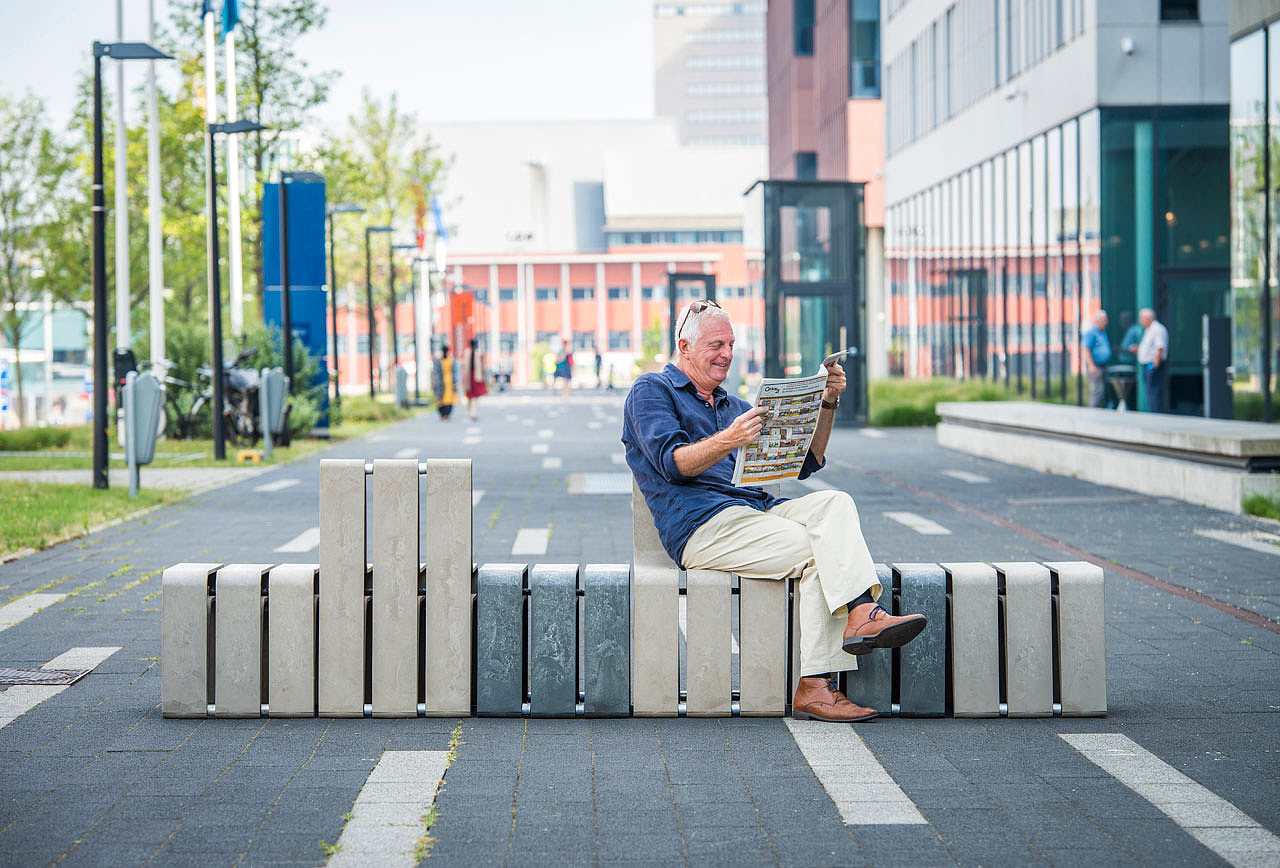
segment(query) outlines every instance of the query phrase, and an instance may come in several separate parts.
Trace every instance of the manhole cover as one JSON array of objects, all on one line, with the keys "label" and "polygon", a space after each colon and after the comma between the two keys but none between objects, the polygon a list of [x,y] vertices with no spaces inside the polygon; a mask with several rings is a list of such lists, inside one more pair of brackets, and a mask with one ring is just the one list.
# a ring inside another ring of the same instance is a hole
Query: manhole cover
[{"label": "manhole cover", "polygon": [[7,668],[0,668],[0,684],[7,685],[71,685],[89,673],[92,669],[59,670],[49,669],[28,670]]}]

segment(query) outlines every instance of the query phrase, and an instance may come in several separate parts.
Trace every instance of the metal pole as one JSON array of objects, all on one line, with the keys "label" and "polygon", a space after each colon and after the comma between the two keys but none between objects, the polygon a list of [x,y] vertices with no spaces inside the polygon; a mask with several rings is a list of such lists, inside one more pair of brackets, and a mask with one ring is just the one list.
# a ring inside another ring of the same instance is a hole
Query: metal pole
[{"label": "metal pole", "polygon": [[419,289],[419,278],[420,260],[414,258],[411,278],[413,330],[413,344],[415,368],[414,375],[414,392],[415,402],[420,400],[419,383],[419,370],[420,366],[419,355],[418,293]]},{"label": "metal pole", "polygon": [[216,197],[216,166],[215,139],[212,125],[206,128],[207,141],[207,167],[209,212],[207,219],[207,259],[211,340],[211,365],[212,399],[211,414],[214,439],[215,460],[224,460],[226,456],[223,408],[223,362],[219,260]]},{"label": "metal pole", "polygon": [[388,258],[390,297],[389,318],[391,348],[389,356],[389,374],[390,384],[393,390],[397,388],[396,370],[398,365],[398,341],[396,323],[396,312],[397,302],[395,282],[394,249],[392,233],[387,233],[388,243]]},{"label": "metal pole", "polygon": [[105,243],[105,222],[101,59],[95,42],[93,97],[94,105],[93,128],[92,242],[93,284],[93,366],[94,374],[93,397],[93,486],[97,489],[108,489],[107,456],[107,432],[106,428],[108,376],[107,369],[107,305]]},{"label": "metal pole", "polygon": [[375,377],[374,344],[376,331],[371,282],[371,267],[370,236],[369,227],[365,227],[366,289],[366,300],[368,323],[368,338],[367,345],[369,368],[369,390],[371,399],[376,398]]},{"label": "metal pole", "polygon": [[[1263,186],[1264,218],[1263,252],[1264,262],[1261,284],[1260,310],[1262,330],[1262,349],[1261,370],[1264,422],[1273,422],[1272,395],[1272,321],[1270,285],[1273,253],[1271,245],[1272,221],[1271,139],[1271,135],[1263,135],[1263,160],[1264,181]],[[1262,103],[1264,107],[1263,130],[1271,130],[1270,83],[1269,75],[1263,77],[1264,93]],[[1264,52],[1270,57],[1270,33],[1264,28]]]},{"label": "metal pole", "polygon": [[[148,181],[149,255],[150,343],[150,354],[153,362],[162,361],[166,358],[163,265],[163,248],[160,149],[155,59],[148,62]],[[149,1],[149,43],[155,44],[155,19],[154,0]]]},{"label": "metal pole", "polygon": [[[227,142],[228,225],[229,237],[229,319],[233,335],[238,338],[243,334],[243,293],[240,182],[240,155],[237,134],[231,134]],[[230,30],[225,36],[226,117],[229,122],[239,118],[236,76],[235,43],[235,30]]]},{"label": "metal pole", "polygon": [[336,264],[334,248],[334,216],[331,211],[328,215],[330,271],[330,284],[329,288],[332,326],[334,402],[339,406],[341,401],[339,380],[338,325],[336,293]]},{"label": "metal pole", "polygon": [[[115,139],[115,209],[114,218],[115,240],[116,322],[116,347],[121,348],[131,348],[131,303],[127,179],[127,133],[125,113],[126,92],[123,63],[117,63],[117,95]],[[124,42],[123,21],[123,0],[117,0],[117,42]]]},{"label": "metal pole", "polygon": [[[294,377],[293,358],[293,340],[291,314],[291,290],[289,266],[288,173],[282,173],[278,184],[280,231],[281,323],[283,355],[283,370],[286,382],[286,403],[292,387]],[[280,434],[280,446],[288,446],[291,441],[287,424]]]}]

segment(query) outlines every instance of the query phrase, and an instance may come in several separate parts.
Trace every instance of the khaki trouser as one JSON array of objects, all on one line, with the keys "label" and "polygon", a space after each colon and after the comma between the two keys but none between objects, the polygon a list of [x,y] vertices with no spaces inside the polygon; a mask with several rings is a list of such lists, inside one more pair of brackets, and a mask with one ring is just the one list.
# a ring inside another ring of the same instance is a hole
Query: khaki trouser
[{"label": "khaki trouser", "polygon": [[745,578],[776,579],[799,578],[800,671],[802,676],[857,669],[856,658],[842,651],[843,632],[847,622],[847,604],[869,590],[878,599],[882,589],[860,528],[856,505],[844,491],[825,490],[783,502],[765,513],[743,505],[730,506],[701,525],[688,540],[681,556],[686,569],[710,569],[733,573]]}]

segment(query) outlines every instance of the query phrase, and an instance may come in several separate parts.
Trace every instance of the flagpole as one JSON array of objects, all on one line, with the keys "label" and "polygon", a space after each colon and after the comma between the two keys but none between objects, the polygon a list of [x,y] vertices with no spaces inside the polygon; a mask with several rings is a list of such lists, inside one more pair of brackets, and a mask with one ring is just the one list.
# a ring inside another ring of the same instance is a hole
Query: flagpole
[{"label": "flagpole", "polygon": [[[127,132],[125,114],[125,88],[124,63],[117,63],[117,111],[115,135],[115,212],[114,216],[115,242],[116,316],[116,348],[129,348],[131,344],[130,306],[131,308],[127,180]],[[117,37],[119,42],[124,42],[123,11],[123,0],[117,0]]]},{"label": "flagpole", "polygon": [[[165,334],[165,318],[163,288],[162,215],[159,132],[155,61],[148,62],[148,200],[149,236],[150,328],[150,355],[154,363],[166,359]],[[153,45],[156,41],[154,0],[149,0],[149,19],[148,42]]]},{"label": "flagpole", "polygon": [[[205,116],[206,126],[218,121],[216,81],[214,61],[215,54],[214,15],[211,2],[206,0],[204,16],[205,58]],[[210,178],[216,177],[214,164],[209,160],[206,170],[206,221],[216,220],[215,204],[212,198],[216,193]],[[218,283],[215,279],[214,269],[220,268],[219,261],[210,258],[208,279],[212,301],[212,290]],[[209,228],[211,237],[216,234],[218,228],[214,225]],[[206,136],[212,137],[212,133],[206,127]],[[220,372],[214,372],[214,377],[221,377]],[[211,304],[210,317],[214,313]]]},{"label": "flagpole", "polygon": [[[241,235],[240,186],[241,180],[238,135],[227,135],[227,162],[226,173],[228,189],[230,321],[233,336],[240,337],[243,331],[242,239]],[[236,73],[235,33],[233,29],[227,31],[224,39],[225,48],[226,104],[227,119],[231,121],[239,118],[237,98]]]}]

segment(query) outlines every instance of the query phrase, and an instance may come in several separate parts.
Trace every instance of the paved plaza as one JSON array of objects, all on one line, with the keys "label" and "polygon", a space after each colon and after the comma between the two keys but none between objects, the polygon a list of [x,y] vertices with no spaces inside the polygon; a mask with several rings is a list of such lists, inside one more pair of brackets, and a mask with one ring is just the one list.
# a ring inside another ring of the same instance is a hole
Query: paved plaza
[{"label": "paved plaza", "polygon": [[[568,399],[542,392],[511,392],[484,400],[479,422],[424,415],[288,465],[234,481],[122,524],[0,566],[0,668],[95,668],[73,686],[0,689],[0,866],[411,864],[425,852],[428,865],[930,866],[935,865],[1280,865],[1280,525],[1022,469],[940,449],[931,430],[838,430],[832,438],[827,469],[787,494],[834,486],[854,495],[874,558],[883,562],[1093,560],[1106,566],[1109,714],[1105,719],[881,719],[853,726],[776,719],[344,719],[164,720],[160,714],[160,571],[176,562],[314,562],[317,558],[317,468],[320,457],[469,457],[474,459],[473,531],[476,562],[623,563],[631,561],[630,483],[620,444],[622,393],[583,391]],[[422,841],[423,817],[431,818],[431,841]]]}]

